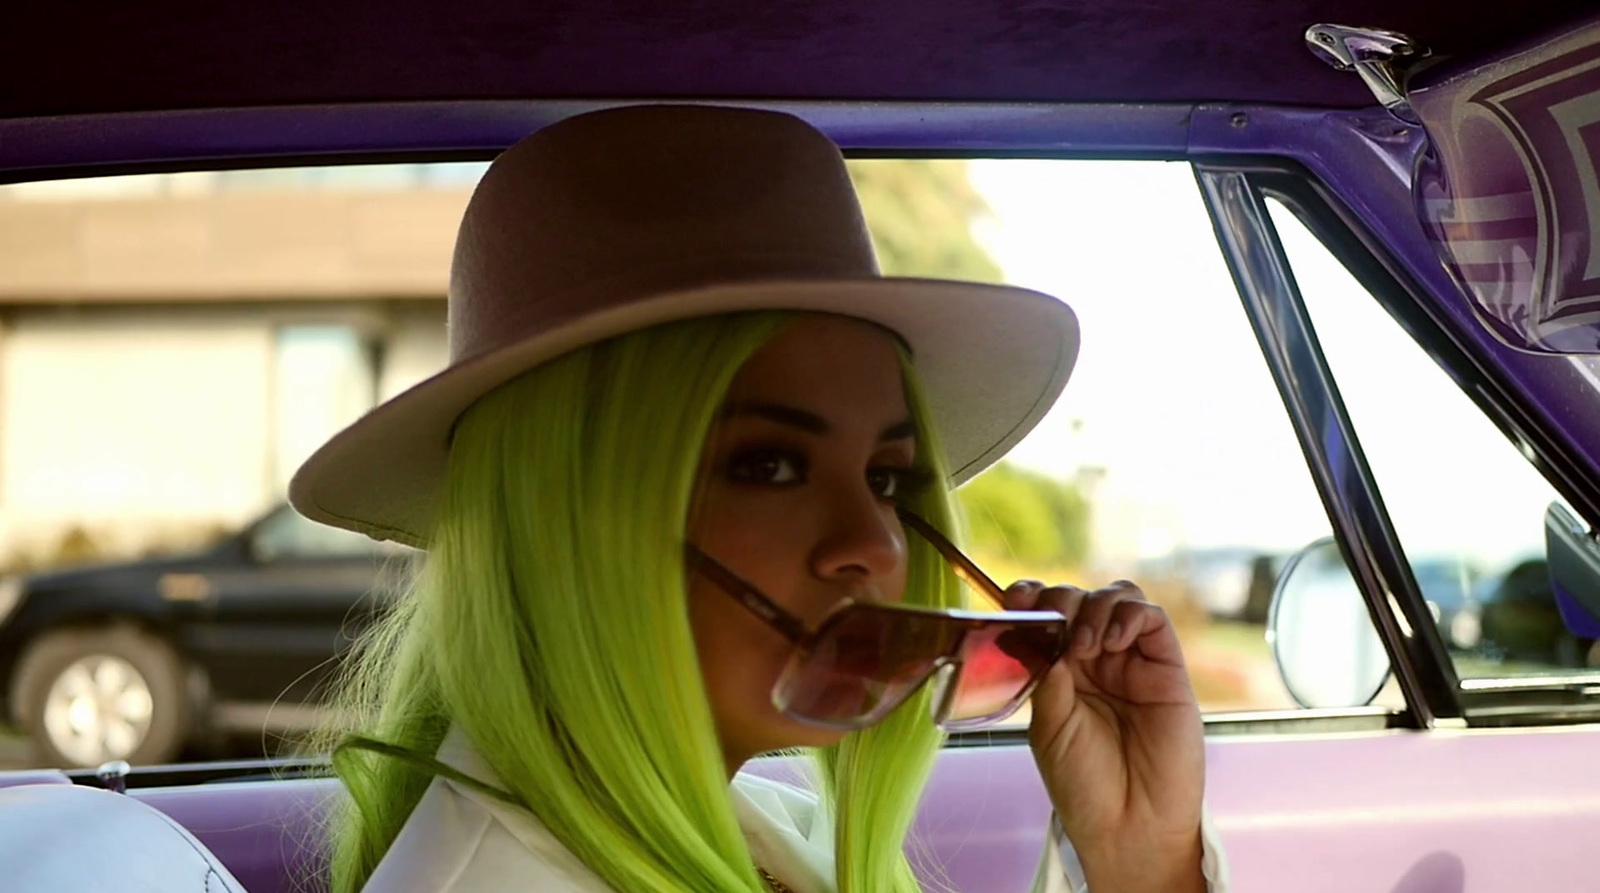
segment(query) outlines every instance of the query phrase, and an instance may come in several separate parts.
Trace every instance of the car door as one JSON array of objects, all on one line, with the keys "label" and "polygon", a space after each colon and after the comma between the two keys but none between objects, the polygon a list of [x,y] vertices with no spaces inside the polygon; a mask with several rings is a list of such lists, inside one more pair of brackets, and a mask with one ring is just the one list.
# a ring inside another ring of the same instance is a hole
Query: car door
[{"label": "car door", "polygon": [[202,619],[188,630],[192,652],[208,675],[216,718],[224,725],[254,728],[304,725],[302,705],[316,700],[336,667],[336,660],[397,592],[409,563],[408,550],[386,547],[357,534],[317,525],[284,506],[264,518],[244,533],[245,561],[229,568],[208,573],[205,583],[210,592]]},{"label": "car door", "polygon": [[[1542,548],[1544,506],[1566,494],[1546,480],[1387,311],[1405,292],[1372,294],[1344,272],[1287,206],[1290,180],[1260,178],[1280,198],[1268,199],[1255,174],[1203,165],[1201,175],[1238,173],[1244,198],[1260,202],[1258,249],[1276,253],[1280,231],[1291,260],[1324,310],[1342,311],[1361,300],[1369,313],[1356,320],[1308,314],[1298,289],[1289,288],[1269,307],[1270,288],[1246,280],[1247,314],[1215,304],[1242,331],[1255,324],[1282,399],[1250,399],[1248,405],[1277,419],[1284,439],[1271,440],[1220,397],[1228,390],[1214,383],[1216,425],[1171,438],[1171,461],[1194,474],[1207,474],[1205,464],[1185,457],[1221,453],[1226,443],[1245,454],[1291,450],[1307,477],[1292,486],[1233,480],[1238,505],[1294,528],[1311,505],[1353,558],[1348,586],[1328,588],[1364,615],[1369,601],[1397,671],[1375,700],[1301,707],[1276,684],[1278,668],[1248,651],[1218,647],[1221,637],[1264,639],[1264,628],[1216,618],[1180,626],[1207,722],[1207,803],[1228,855],[1236,891],[1444,891],[1589,888],[1600,800],[1600,776],[1592,766],[1600,741],[1600,672],[1586,662],[1576,668],[1496,653],[1494,626],[1465,649],[1446,641],[1451,618],[1435,617],[1410,568],[1408,545],[1425,558],[1447,546],[1473,512],[1469,501],[1428,505],[1450,494],[1479,496],[1507,516],[1477,525],[1504,533],[1507,553]],[[929,873],[968,893],[1026,890],[1042,845],[1050,809],[1020,728],[956,736],[943,754],[923,804],[914,845]],[[1368,411],[1374,441],[1410,441],[1411,448],[1372,468],[1362,451],[1363,405],[1344,406],[1337,383],[1366,367],[1365,381],[1415,395],[1399,419]],[[1469,477],[1451,477],[1441,454],[1489,455],[1495,453],[1514,469],[1473,466]],[[1167,351],[1152,351],[1144,361],[1176,360],[1154,376],[1205,376],[1207,370]],[[1190,610],[1163,579],[1139,581],[1171,610]],[[1383,351],[1415,353],[1405,372],[1390,372]],[[1319,334],[1353,350],[1328,360],[1316,346]],[[1470,449],[1453,426],[1465,415],[1479,420]],[[1477,538],[1445,556],[1461,565],[1474,556]],[[1384,506],[1387,497],[1411,526],[1397,531]],[[1415,467],[1420,461],[1442,471],[1423,488]],[[1308,192],[1294,211],[1317,214]],[[1489,501],[1487,491],[1496,487],[1516,491]],[[1191,288],[1195,301],[1212,299],[1208,289]],[[1273,475],[1272,462],[1258,462],[1253,471]],[[1163,415],[1168,407],[1148,404],[1143,411]],[[1452,396],[1466,407],[1440,410]],[[1236,345],[1212,338],[1219,352]],[[1292,426],[1302,443],[1286,443]]]}]

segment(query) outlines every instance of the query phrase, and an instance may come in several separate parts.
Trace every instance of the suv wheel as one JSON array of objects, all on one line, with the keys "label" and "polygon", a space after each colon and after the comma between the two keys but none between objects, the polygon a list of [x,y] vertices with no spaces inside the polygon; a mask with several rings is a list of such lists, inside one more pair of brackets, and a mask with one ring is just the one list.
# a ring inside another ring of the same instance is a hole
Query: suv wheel
[{"label": "suv wheel", "polygon": [[30,645],[22,659],[17,676],[16,700],[41,766],[94,767],[109,761],[124,760],[138,765],[167,762],[178,756],[190,725],[184,661],[164,640],[132,628],[64,629],[46,634]]}]

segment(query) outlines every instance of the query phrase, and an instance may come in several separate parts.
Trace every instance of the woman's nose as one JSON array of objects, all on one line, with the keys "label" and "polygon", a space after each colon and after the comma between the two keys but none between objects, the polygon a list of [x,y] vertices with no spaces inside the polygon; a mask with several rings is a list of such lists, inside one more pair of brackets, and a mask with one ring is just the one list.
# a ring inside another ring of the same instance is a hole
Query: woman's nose
[{"label": "woman's nose", "polygon": [[819,578],[830,581],[877,582],[893,579],[907,558],[904,534],[892,509],[868,491],[864,496],[842,499],[830,510],[823,536],[814,549],[812,556],[813,571]]}]

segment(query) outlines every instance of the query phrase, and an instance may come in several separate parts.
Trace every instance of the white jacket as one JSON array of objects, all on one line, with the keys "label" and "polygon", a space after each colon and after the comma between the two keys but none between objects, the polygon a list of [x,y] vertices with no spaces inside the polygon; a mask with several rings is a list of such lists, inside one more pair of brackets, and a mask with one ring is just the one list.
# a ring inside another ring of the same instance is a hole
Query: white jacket
[{"label": "white jacket", "polygon": [[[477,790],[442,778],[435,778],[364,888],[365,893],[524,893],[614,893],[611,887],[577,858],[531,814]],[[734,807],[754,860],[796,893],[833,893],[833,838],[827,815],[811,793],[777,782],[741,773],[731,786]],[[1086,888],[1077,859],[1053,820],[1031,893],[1082,893]],[[460,730],[452,730],[439,749],[438,760],[492,786],[498,779]],[[1226,862],[1208,817],[1201,824],[1205,853],[1202,867],[1212,893],[1227,893]]]}]

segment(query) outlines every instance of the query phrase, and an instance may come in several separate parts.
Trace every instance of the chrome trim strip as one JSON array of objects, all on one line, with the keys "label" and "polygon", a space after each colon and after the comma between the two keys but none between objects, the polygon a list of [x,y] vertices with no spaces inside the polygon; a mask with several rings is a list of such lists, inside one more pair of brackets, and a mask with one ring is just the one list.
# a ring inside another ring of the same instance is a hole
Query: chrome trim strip
[{"label": "chrome trim strip", "polygon": [[[1369,706],[1355,708],[1285,709],[1202,714],[1206,737],[1246,737],[1332,735],[1408,729],[1411,724],[1408,712],[1393,708]],[[946,748],[1026,746],[1028,742],[1028,727],[1016,725],[1005,725],[998,728],[950,733],[946,740]]]},{"label": "chrome trim strip", "polygon": [[1600,670],[1587,672],[1514,677],[1474,678],[1460,680],[1460,688],[1466,692],[1545,691],[1565,689],[1588,689],[1600,687]]},{"label": "chrome trim strip", "polygon": [[1224,726],[1230,723],[1249,723],[1287,721],[1373,718],[1388,717],[1397,711],[1389,707],[1368,706],[1355,708],[1287,708],[1280,710],[1267,710],[1211,713],[1203,715],[1203,720],[1207,727]]}]

